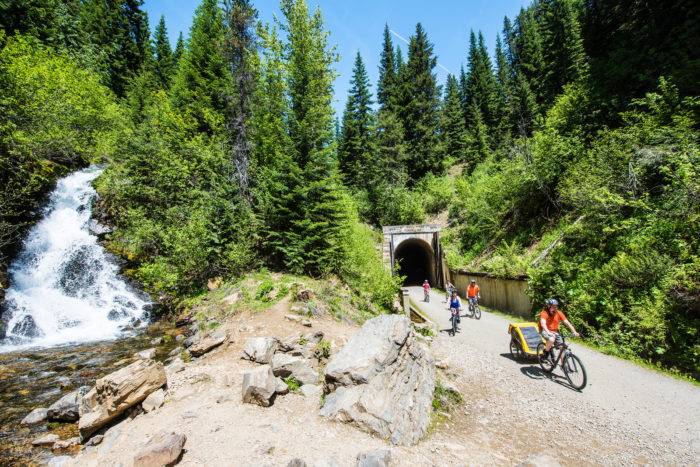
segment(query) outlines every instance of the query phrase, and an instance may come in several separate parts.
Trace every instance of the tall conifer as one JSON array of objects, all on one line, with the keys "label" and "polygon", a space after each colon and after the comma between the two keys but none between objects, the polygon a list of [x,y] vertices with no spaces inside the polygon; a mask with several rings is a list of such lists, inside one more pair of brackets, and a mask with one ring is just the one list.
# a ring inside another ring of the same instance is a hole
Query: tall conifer
[{"label": "tall conifer", "polygon": [[447,78],[442,107],[440,125],[440,137],[444,153],[446,157],[454,161],[460,161],[465,159],[468,141],[465,126],[465,120],[459,95],[459,86],[457,80],[454,75],[449,74]]},{"label": "tall conifer", "polygon": [[154,49],[155,53],[154,60],[154,71],[161,85],[164,89],[168,89],[174,73],[174,65],[173,56],[167,32],[164,16],[161,16],[154,33]]},{"label": "tall conifer", "polygon": [[377,101],[382,108],[386,108],[390,107],[395,86],[397,71],[395,61],[395,53],[390,31],[387,24],[385,25],[383,37],[382,50],[380,58],[379,73],[379,80],[377,86]]}]

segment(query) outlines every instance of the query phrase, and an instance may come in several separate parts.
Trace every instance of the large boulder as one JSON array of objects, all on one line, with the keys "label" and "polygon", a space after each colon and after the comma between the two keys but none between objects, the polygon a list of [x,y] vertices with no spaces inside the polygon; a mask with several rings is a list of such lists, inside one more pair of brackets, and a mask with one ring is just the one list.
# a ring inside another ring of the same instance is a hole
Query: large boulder
[{"label": "large boulder", "polygon": [[272,370],[274,375],[282,378],[293,377],[302,384],[316,384],[318,381],[318,375],[316,371],[304,357],[297,356],[281,353],[276,353],[272,359]]},{"label": "large boulder", "polygon": [[277,390],[281,389],[278,385],[278,381],[273,374],[271,367],[267,364],[262,366],[247,370],[244,374],[242,388],[242,399],[244,403],[256,404],[265,407],[272,405]]},{"label": "large boulder", "polygon": [[326,387],[333,392],[329,393],[321,410],[321,415],[330,419],[350,423],[397,444],[410,445],[417,443],[428,430],[435,383],[435,370],[432,357],[426,348],[418,342],[412,330],[410,321],[403,315],[383,315],[367,321],[363,326],[329,362],[325,370]]},{"label": "large boulder", "polygon": [[81,436],[84,440],[100,428],[116,418],[133,406],[142,402],[148,395],[166,384],[166,374],[162,363],[147,359],[137,361],[96,381],[95,387],[83,397],[80,409],[80,415],[79,428]]},{"label": "large boulder", "polygon": [[270,337],[251,337],[246,342],[243,351],[243,358],[262,364],[269,364],[274,354],[278,347],[278,343],[277,339]]},{"label": "large boulder", "polygon": [[172,432],[160,432],[150,439],[140,451],[135,456],[133,462],[134,467],[159,467],[172,465],[176,463],[180,457],[187,437],[183,434]]},{"label": "large boulder", "polygon": [[218,330],[204,336],[194,341],[188,349],[190,353],[193,357],[198,357],[210,351],[224,343],[228,339],[228,334],[223,330]]},{"label": "large boulder", "polygon": [[47,418],[49,421],[68,422],[74,422],[78,420],[79,416],[79,406],[84,395],[87,394],[90,388],[86,386],[80,388],[67,394],[50,406],[47,411]]}]

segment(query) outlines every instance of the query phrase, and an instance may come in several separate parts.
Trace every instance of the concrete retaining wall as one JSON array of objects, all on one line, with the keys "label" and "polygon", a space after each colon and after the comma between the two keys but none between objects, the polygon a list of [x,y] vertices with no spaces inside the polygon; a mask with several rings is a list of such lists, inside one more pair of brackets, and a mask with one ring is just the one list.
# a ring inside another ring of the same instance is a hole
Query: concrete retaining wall
[{"label": "concrete retaining wall", "polygon": [[465,298],[467,286],[472,278],[476,279],[478,285],[480,286],[482,298],[480,302],[487,307],[520,316],[528,320],[533,320],[532,307],[532,302],[525,292],[527,287],[527,280],[493,278],[480,273],[469,272],[462,270],[458,271],[450,270],[451,282],[457,287],[459,295]]}]

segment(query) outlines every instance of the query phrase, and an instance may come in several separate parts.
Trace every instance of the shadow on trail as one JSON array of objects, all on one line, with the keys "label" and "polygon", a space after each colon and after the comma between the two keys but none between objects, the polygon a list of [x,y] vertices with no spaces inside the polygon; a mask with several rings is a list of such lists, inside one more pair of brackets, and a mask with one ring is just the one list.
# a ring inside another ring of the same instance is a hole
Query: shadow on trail
[{"label": "shadow on trail", "polygon": [[520,371],[526,376],[532,379],[539,380],[548,379],[566,388],[579,393],[583,391],[573,388],[565,377],[557,374],[553,372],[548,374],[543,371],[539,366],[535,365],[521,367]]}]

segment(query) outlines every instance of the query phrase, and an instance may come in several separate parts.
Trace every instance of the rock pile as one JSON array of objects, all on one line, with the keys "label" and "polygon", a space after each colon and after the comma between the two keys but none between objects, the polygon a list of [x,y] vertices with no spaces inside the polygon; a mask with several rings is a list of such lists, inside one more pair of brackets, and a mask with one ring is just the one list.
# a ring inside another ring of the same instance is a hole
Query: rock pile
[{"label": "rock pile", "polygon": [[329,362],[325,370],[325,382],[328,393],[320,414],[330,419],[350,423],[397,444],[410,445],[417,443],[428,430],[435,383],[435,369],[432,357],[426,348],[418,342],[412,330],[410,321],[403,315],[383,315],[367,321],[363,326]]}]

